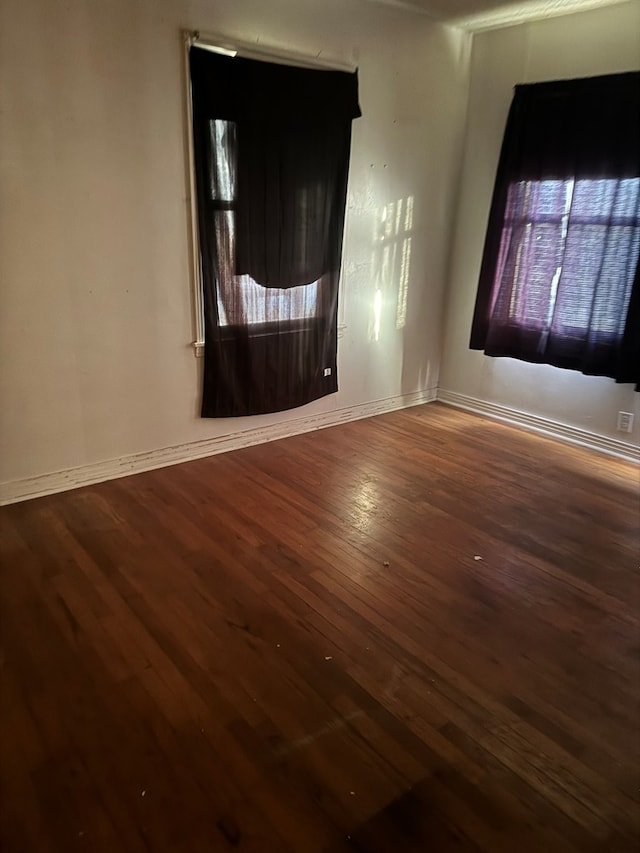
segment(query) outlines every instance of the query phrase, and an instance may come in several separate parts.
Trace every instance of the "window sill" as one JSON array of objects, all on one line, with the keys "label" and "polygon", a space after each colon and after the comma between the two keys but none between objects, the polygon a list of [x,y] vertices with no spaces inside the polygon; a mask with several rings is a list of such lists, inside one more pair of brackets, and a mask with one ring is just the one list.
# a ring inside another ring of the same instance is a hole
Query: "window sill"
[{"label": "window sill", "polygon": [[[204,341],[196,341],[192,343],[194,358],[204,358],[205,345]],[[342,338],[347,328],[347,324],[339,324],[337,328],[337,335],[338,339]]]}]

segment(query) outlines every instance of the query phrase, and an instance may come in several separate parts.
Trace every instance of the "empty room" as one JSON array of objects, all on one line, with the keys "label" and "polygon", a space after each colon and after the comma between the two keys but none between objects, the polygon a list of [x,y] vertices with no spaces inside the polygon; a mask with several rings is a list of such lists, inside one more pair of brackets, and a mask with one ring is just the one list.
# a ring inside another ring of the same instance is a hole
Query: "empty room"
[{"label": "empty room", "polygon": [[131,853],[318,852],[630,853],[640,849],[640,6],[632,0],[0,0],[0,849],[5,853]]}]

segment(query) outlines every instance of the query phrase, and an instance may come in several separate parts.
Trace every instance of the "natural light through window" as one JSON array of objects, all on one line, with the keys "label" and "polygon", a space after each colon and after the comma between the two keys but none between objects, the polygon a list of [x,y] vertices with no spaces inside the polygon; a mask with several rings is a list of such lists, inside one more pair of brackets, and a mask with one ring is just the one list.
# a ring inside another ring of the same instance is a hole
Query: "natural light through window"
[{"label": "natural light through window", "polygon": [[[568,334],[581,333],[589,327],[607,335],[621,335],[626,317],[640,245],[640,178],[604,179],[522,181],[510,184],[497,269],[497,281],[512,281],[507,315],[513,324],[527,328],[547,329],[553,327]],[[593,284],[594,279],[599,279],[598,304],[594,303]],[[497,287],[494,292],[492,310],[501,293]]]},{"label": "natural light through window", "polygon": [[[237,202],[237,166],[234,153],[237,149],[236,142],[236,122],[216,119],[210,121],[210,132],[211,148],[210,153],[211,197],[220,207],[216,225],[219,249],[218,272],[224,270],[227,276],[234,275],[236,267],[235,209]],[[238,291],[236,299],[243,304],[244,322],[249,325],[263,324],[285,318],[292,321],[299,321],[314,317],[317,311],[318,291],[318,281],[285,289],[264,287],[248,275],[234,277]],[[218,321],[220,326],[233,325],[221,296],[222,288],[217,289]]]}]

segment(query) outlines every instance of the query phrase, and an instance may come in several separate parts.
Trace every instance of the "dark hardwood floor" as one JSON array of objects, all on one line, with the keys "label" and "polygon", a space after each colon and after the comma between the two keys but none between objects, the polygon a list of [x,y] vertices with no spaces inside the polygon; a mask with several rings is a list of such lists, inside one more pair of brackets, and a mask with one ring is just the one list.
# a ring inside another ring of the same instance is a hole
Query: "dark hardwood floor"
[{"label": "dark hardwood floor", "polygon": [[0,849],[5,853],[155,851],[444,851],[623,853],[640,850],[640,631],[639,627],[640,479],[638,467],[432,404],[1,509]]}]

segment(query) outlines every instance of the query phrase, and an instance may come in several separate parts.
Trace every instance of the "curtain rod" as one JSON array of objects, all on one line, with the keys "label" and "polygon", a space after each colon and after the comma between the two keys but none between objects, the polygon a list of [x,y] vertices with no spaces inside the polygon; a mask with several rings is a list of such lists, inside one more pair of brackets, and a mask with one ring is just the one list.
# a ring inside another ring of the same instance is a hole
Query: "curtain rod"
[{"label": "curtain rod", "polygon": [[243,42],[220,35],[205,33],[196,30],[185,32],[185,41],[189,47],[193,46],[230,56],[267,61],[281,61],[282,63],[306,68],[319,68],[329,70],[344,71],[353,73],[357,70],[357,66],[334,58],[319,55],[314,56],[258,43]]}]

